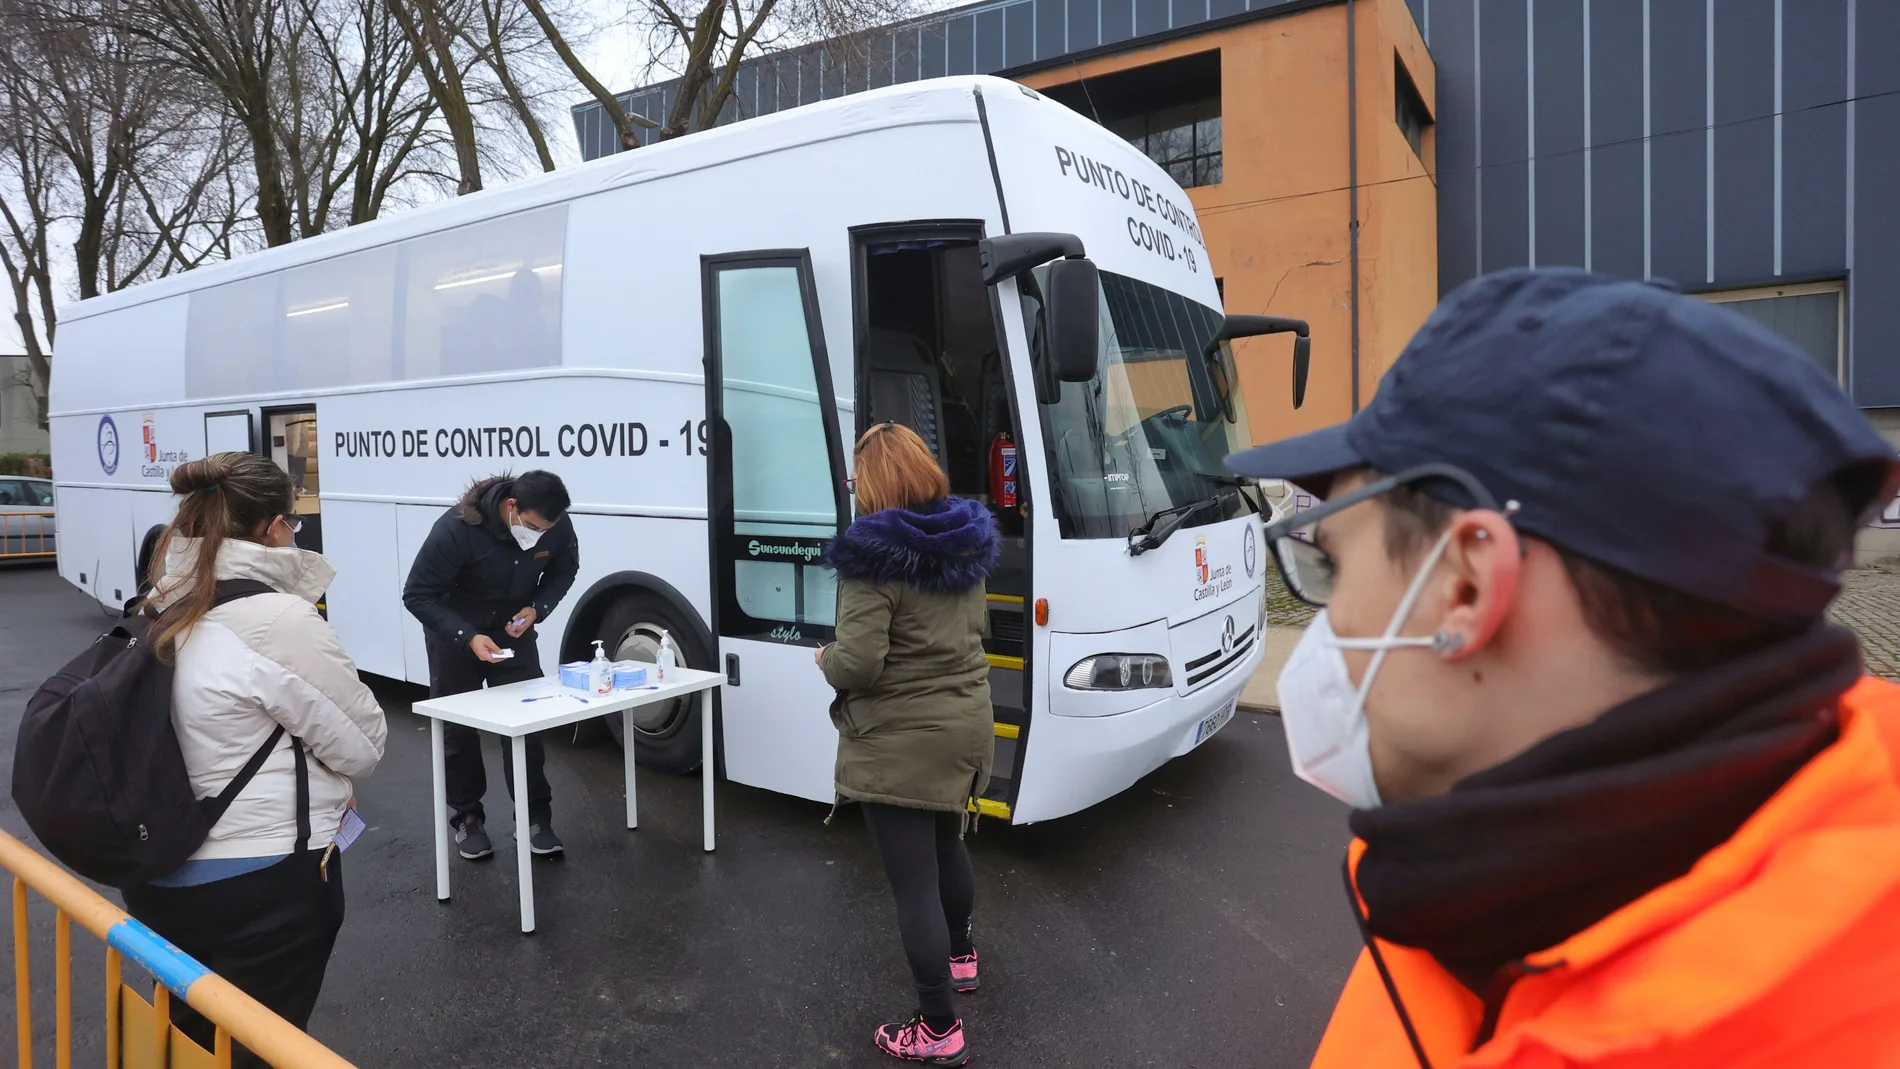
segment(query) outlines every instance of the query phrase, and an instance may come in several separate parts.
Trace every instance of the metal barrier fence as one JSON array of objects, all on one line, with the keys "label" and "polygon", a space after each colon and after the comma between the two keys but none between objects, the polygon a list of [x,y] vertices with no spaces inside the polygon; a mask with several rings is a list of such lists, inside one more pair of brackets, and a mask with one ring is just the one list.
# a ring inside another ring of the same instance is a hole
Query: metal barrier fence
[{"label": "metal barrier fence", "polygon": [[[352,1069],[351,1064],[197,962],[83,884],[78,879],[13,836],[0,831],[0,866],[12,874],[15,994],[19,1069],[32,1069],[34,1055],[27,891],[31,888],[56,908],[54,928],[55,1004],[55,1061],[57,1069],[71,1069],[73,1040],[72,1013],[71,927],[74,921],[105,943],[105,1048],[107,1069],[230,1069],[234,1039],[277,1069]],[[170,1000],[179,996],[216,1026],[214,1048],[208,1051],[170,1024]],[[121,977],[124,958],[129,958],[158,980],[151,1003]]]},{"label": "metal barrier fence", "polygon": [[56,555],[56,538],[57,528],[54,509],[0,512],[0,560],[51,558]]}]

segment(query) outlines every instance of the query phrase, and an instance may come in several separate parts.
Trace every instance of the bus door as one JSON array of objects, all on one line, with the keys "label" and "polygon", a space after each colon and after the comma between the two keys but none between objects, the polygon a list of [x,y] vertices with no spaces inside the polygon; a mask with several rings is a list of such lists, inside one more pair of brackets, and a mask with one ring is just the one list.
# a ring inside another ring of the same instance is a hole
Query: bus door
[{"label": "bus door", "polygon": [[831,691],[814,662],[814,649],[834,638],[836,578],[823,561],[824,546],[842,530],[847,512],[837,398],[831,380],[808,250],[782,250],[704,257],[703,264],[707,414],[713,431],[707,471],[714,622],[726,684],[718,693],[726,774],[734,781],[824,802],[833,799],[836,735],[828,716]]},{"label": "bus door", "polygon": [[1003,539],[1000,559],[987,584],[988,610],[984,646],[989,658],[996,748],[992,778],[979,804],[986,815],[1008,817],[1014,804],[1029,716],[1027,699],[1028,487],[1018,476],[1018,444],[1022,439],[1015,421],[992,287],[984,282],[979,253],[984,226],[973,219],[878,224],[853,228],[854,316],[857,377],[856,434],[888,420],[914,429],[936,457],[954,495],[986,504]]},{"label": "bus door", "polygon": [[[312,552],[323,553],[323,541],[319,473],[319,446],[317,414],[313,406],[263,410],[265,433],[261,451],[291,476],[293,490],[293,516],[299,525],[294,537],[295,546]],[[328,592],[316,604],[319,613],[329,619]]]}]

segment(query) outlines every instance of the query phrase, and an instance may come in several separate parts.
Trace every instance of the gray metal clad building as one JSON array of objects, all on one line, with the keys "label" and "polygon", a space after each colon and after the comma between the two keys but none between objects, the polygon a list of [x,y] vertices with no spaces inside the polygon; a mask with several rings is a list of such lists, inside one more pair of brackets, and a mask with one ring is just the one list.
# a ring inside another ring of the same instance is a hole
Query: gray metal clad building
[{"label": "gray metal clad building", "polygon": [[[1481,273],[1511,266],[1569,264],[1632,277],[1664,277],[1769,322],[1800,343],[1867,408],[1900,407],[1900,96],[1900,0],[1406,0],[1435,62],[1440,292]],[[1054,66],[1345,0],[989,0],[876,34],[862,62],[839,62],[820,47],[755,59],[744,68],[727,120],[913,79],[972,73],[1025,76]],[[583,153],[590,159],[614,148],[612,129],[597,103],[573,109]],[[672,103],[670,82],[629,93],[621,99],[632,112],[660,119]],[[1274,102],[1226,100],[1227,113]]]}]

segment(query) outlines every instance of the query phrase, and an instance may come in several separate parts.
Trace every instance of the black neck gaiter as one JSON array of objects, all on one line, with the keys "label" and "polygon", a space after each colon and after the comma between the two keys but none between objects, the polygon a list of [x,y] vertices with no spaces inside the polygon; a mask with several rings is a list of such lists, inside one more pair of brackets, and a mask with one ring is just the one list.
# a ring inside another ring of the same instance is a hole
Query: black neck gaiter
[{"label": "black neck gaiter", "polygon": [[1752,657],[1677,680],[1610,710],[1597,720],[1547,739],[1510,761],[1465,779],[1444,796],[1353,812],[1350,827],[1367,845],[1356,874],[1371,933],[1391,943],[1425,950],[1480,997],[1488,997],[1502,968],[1569,938],[1662,884],[1686,874],[1700,857],[1727,839],[1798,770],[1839,736],[1837,698],[1861,676],[1860,646],[1851,631],[1824,624]]}]

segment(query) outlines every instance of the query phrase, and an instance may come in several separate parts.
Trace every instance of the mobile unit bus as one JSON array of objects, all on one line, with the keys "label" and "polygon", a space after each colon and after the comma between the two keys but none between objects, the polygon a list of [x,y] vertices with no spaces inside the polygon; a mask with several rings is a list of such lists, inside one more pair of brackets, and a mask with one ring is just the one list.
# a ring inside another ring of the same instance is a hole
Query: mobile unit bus
[{"label": "mobile unit bus", "polygon": [[134,595],[139,549],[176,508],[166,480],[176,464],[217,451],[249,449],[275,458],[295,479],[300,544],[328,555],[339,573],[322,606],[362,671],[423,684],[428,677],[422,630],[399,600],[407,570],[431,525],[473,478],[540,467],[561,474],[573,494],[582,572],[567,600],[541,627],[546,667],[583,656],[599,638],[616,658],[650,660],[665,629],[689,666],[726,674],[719,696],[652,709],[631,741],[644,765],[684,772],[701,763],[699,717],[716,714],[721,763],[732,781],[830,801],[836,736],[811,648],[832,638],[835,583],[821,549],[851,518],[845,481],[855,434],[889,419],[915,427],[938,455],[955,493],[988,502],[1008,548],[987,589],[998,770],[981,810],[1021,822],[1060,817],[1112,796],[1220,729],[1260,656],[1264,567],[1257,502],[1219,467],[1224,453],[1252,442],[1225,333],[1263,333],[1258,317],[1223,317],[1196,221],[1182,190],[1129,144],[1058,104],[1005,80],[963,78],[902,85],[738,123],[78,303],[65,313],[52,386],[52,433],[61,504],[60,573],[112,609]]}]

